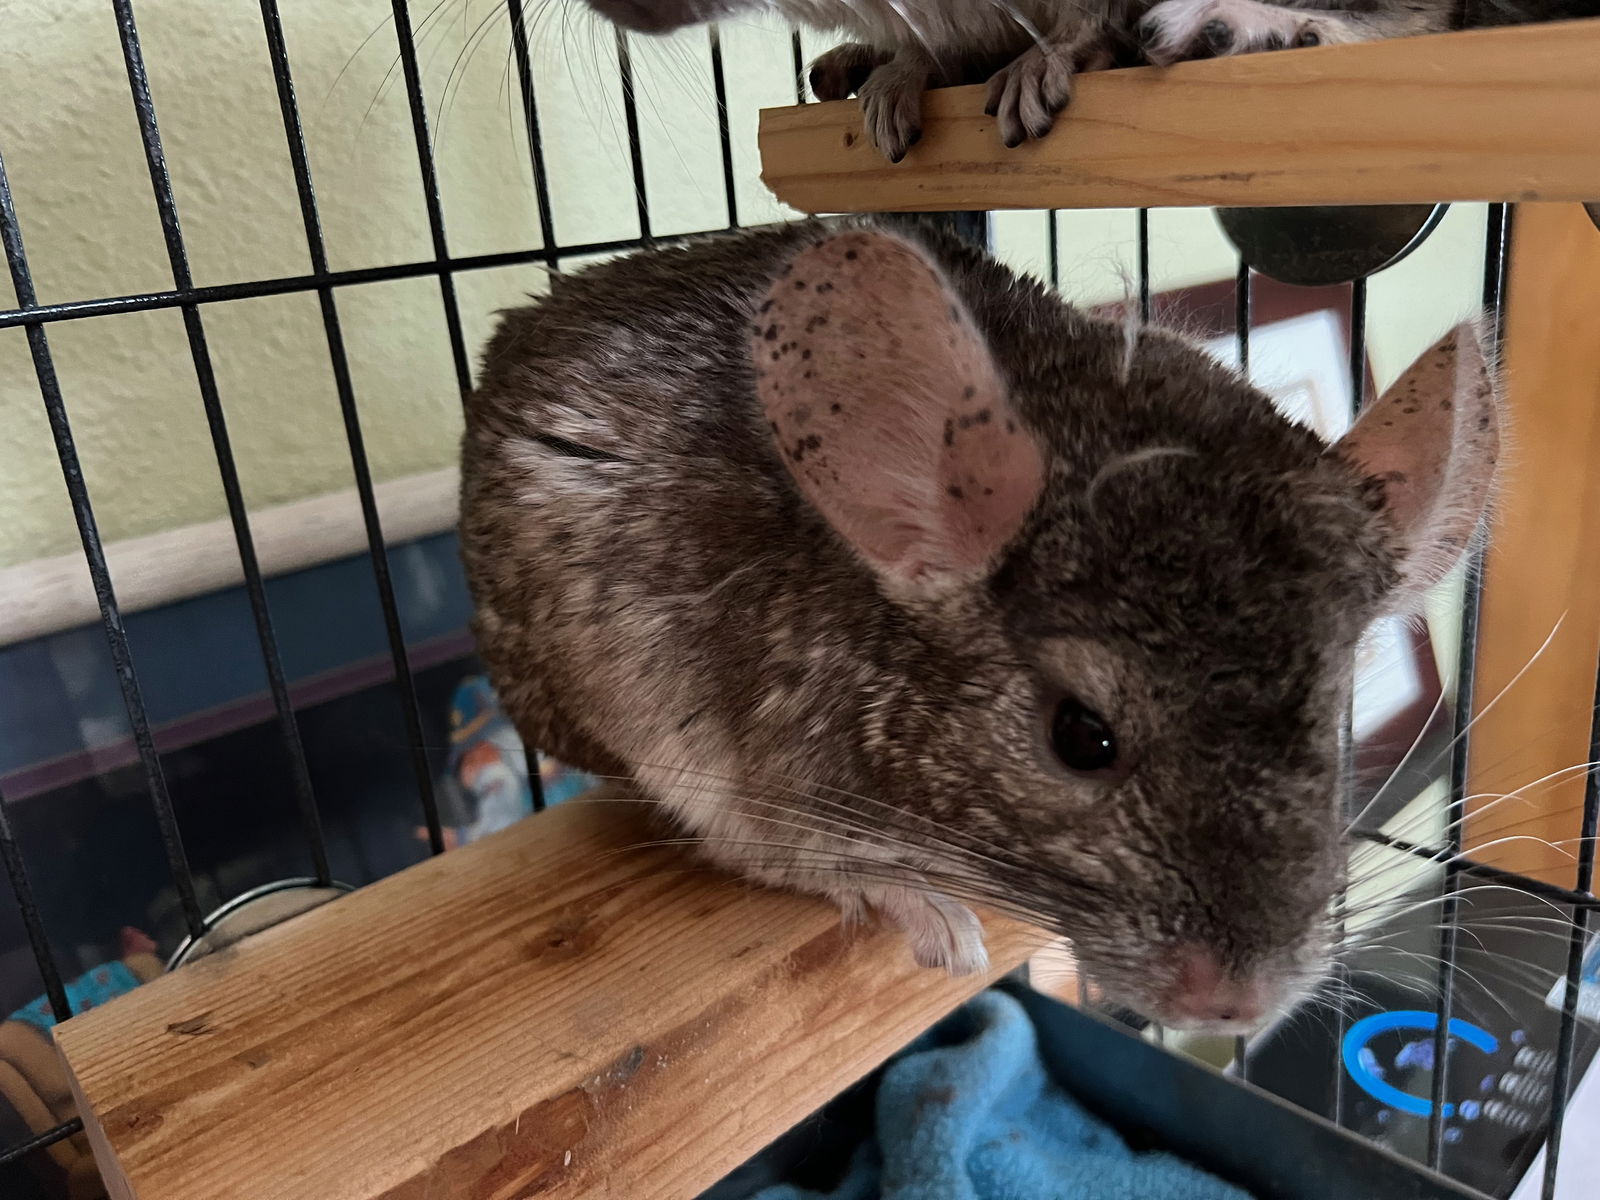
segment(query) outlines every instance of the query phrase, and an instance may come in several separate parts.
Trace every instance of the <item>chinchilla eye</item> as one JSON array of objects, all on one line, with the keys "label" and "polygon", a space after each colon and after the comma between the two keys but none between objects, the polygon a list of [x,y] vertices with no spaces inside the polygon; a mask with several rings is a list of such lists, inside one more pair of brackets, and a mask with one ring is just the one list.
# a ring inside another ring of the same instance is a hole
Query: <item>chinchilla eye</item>
[{"label": "chinchilla eye", "polygon": [[1063,764],[1072,770],[1085,773],[1101,771],[1113,766],[1118,759],[1115,739],[1107,723],[1096,713],[1075,699],[1065,698],[1057,705],[1051,726],[1051,741],[1054,752]]}]

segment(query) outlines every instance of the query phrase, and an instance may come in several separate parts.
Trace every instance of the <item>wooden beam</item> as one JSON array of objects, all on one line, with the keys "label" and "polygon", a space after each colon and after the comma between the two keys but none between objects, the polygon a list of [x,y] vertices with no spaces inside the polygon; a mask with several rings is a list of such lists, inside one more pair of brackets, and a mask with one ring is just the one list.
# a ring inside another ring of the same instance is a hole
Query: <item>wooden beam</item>
[{"label": "wooden beam", "polygon": [[761,114],[762,177],[779,199],[807,213],[1148,206],[1385,204],[1464,200],[1589,200],[1600,196],[1600,19],[1289,51],[1085,75],[1077,81],[1073,101],[1047,139],[1007,150],[1001,143],[980,86],[941,90],[925,96],[924,137],[901,164],[891,165],[867,142],[855,100],[768,110]]},{"label": "wooden beam", "polygon": [[637,804],[576,801],[322,907],[68,1022],[56,1032],[93,1145],[116,1200],[475,1200],[612,1196],[638,1200],[683,1200],[720,1178],[997,976],[1022,962],[1048,938],[1009,921],[988,922],[992,973],[960,980],[914,966],[900,938],[884,930],[843,931],[836,911],[816,900],[744,886],[691,864],[677,847],[636,848],[658,836]]},{"label": "wooden beam", "polygon": [[[220,519],[108,543],[104,549],[121,611],[125,615],[236,586],[244,579],[231,519]],[[352,488],[253,511],[249,517],[259,563],[265,578],[284,574],[367,551],[368,544],[357,492]],[[82,550],[0,569],[0,647],[99,621],[99,606]],[[453,466],[375,484],[374,495],[386,544],[403,543],[452,529],[457,521],[460,470]]]},{"label": "wooden beam", "polygon": [[[1485,862],[1572,887],[1585,782],[1584,771],[1572,769],[1587,760],[1600,640],[1600,346],[1600,235],[1579,205],[1519,205],[1514,221],[1505,357],[1509,431],[1501,492],[1485,566],[1475,698],[1479,714],[1472,732],[1469,793],[1486,795],[1470,804],[1464,845]],[[1504,841],[1514,837],[1569,843],[1559,850],[1532,840]],[[1516,799],[1498,802],[1496,796],[1527,787]]]}]

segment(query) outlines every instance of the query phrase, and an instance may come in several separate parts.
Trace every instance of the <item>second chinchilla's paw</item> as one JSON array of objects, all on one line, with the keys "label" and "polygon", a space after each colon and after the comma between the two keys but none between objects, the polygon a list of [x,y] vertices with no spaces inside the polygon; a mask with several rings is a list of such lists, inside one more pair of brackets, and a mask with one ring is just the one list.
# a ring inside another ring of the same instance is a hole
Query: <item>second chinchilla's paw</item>
[{"label": "second chinchilla's paw", "polygon": [[843,100],[859,92],[875,69],[890,61],[892,54],[861,43],[846,43],[823,54],[814,61],[808,72],[808,81],[813,94],[819,101]]},{"label": "second chinchilla's paw", "polygon": [[930,71],[927,62],[918,56],[903,53],[873,70],[858,92],[866,133],[872,142],[890,162],[899,163],[922,135],[922,93],[929,87]]},{"label": "second chinchilla's paw", "polygon": [[1070,100],[1075,55],[1073,47],[1043,42],[1030,48],[989,79],[986,112],[997,117],[999,130],[1006,146],[1015,147],[1028,138],[1042,138],[1051,130],[1056,117]]},{"label": "second chinchilla's paw", "polygon": [[1357,33],[1339,14],[1288,8],[1255,0],[1164,0],[1152,8],[1138,24],[1138,39],[1145,55],[1153,64],[1166,65],[1179,61],[1361,40]]}]

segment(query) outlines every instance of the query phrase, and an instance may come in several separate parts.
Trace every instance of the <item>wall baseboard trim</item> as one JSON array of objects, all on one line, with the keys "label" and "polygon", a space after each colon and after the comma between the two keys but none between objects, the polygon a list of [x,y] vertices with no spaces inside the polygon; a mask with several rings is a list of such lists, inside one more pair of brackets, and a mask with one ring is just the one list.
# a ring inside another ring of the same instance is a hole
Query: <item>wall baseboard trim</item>
[{"label": "wall baseboard trim", "polygon": [[[225,518],[106,544],[105,552],[117,598],[124,615],[240,585],[244,578],[230,520]],[[367,551],[367,539],[355,488],[251,512],[250,523],[263,576],[274,577]],[[99,608],[82,552],[23,563],[0,571],[0,647],[99,621]],[[455,525],[458,508],[459,471],[454,466],[376,484],[374,491],[386,544],[404,543],[446,531]]]}]

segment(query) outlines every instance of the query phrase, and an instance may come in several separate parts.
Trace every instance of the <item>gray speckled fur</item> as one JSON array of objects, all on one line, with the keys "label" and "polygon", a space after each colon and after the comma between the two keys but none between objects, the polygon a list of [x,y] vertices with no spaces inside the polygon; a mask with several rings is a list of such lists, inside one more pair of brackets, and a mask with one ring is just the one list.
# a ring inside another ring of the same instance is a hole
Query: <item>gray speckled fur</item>
[{"label": "gray speckled fur", "polygon": [[[754,310],[789,257],[830,228],[812,222],[632,256],[559,281],[553,297],[507,314],[486,355],[483,382],[469,404],[463,461],[462,548],[478,608],[477,633],[495,683],[525,740],[583,768],[633,776],[705,841],[711,857],[759,879],[893,908],[899,894],[862,856],[1037,914],[1075,939],[1079,953],[1110,990],[1149,1010],[1172,985],[1171,951],[1185,942],[1212,946],[1230,971],[1265,974],[1282,1000],[1318,974],[1325,954],[1324,913],[1341,871],[1335,773],[1336,719],[1355,640],[1397,579],[1398,544],[1381,510],[1381,490],[1277,413],[1266,397],[1174,335],[1095,320],[959,243],[918,235],[988,339],[1018,413],[1046,448],[1046,491],[990,580],[934,603],[895,602],[799,493],[781,460],[756,397],[747,339]],[[1071,690],[1111,720],[1132,771],[1120,783],[1074,778],[1047,751],[1047,712]],[[847,798],[876,836],[840,827],[834,807],[775,830],[763,796],[805,813],[816,794]]]}]

